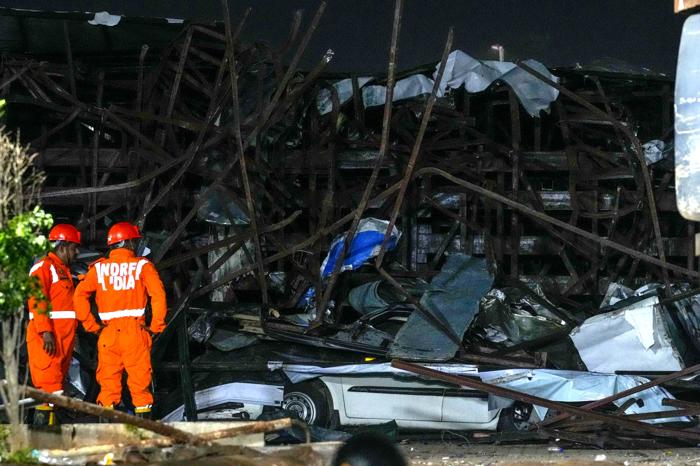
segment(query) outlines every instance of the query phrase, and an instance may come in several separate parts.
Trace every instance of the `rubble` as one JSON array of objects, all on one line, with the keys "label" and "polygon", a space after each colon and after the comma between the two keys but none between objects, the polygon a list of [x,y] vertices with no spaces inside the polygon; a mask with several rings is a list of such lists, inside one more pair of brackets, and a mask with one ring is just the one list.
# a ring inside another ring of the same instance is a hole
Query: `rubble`
[{"label": "rubble", "polygon": [[[514,63],[480,61],[452,48],[450,30],[441,61],[403,75],[395,71],[399,1],[388,76],[330,75],[323,70],[334,54],[328,50],[311,70],[299,71],[298,63],[325,10],[323,2],[302,33],[302,15],[293,17],[288,41],[277,48],[238,40],[244,24],[183,24],[171,43],[156,50],[146,45],[123,56],[102,60],[72,49],[70,20],[65,29],[65,56],[42,62],[39,57],[9,56],[3,61],[0,88],[8,104],[8,122],[39,155],[39,164],[48,176],[41,202],[59,219],[77,219],[92,252],[82,257],[87,263],[104,250],[101,239],[114,221],[133,218],[148,234],[144,245],[164,278],[171,304],[167,329],[154,343],[153,361],[159,396],[177,395],[178,402],[161,413],[162,419],[193,421],[226,404],[228,416],[248,414],[246,404],[283,408],[285,389],[322,377],[421,375],[416,385],[396,389],[380,380],[365,391],[437,399],[440,406],[420,419],[395,422],[435,422],[467,416],[465,397],[482,415],[486,430],[500,429],[501,417],[538,426],[537,439],[564,438],[575,444],[620,444],[625,437],[696,443],[700,435],[686,426],[700,411],[674,395],[673,385],[695,375],[700,354],[700,293],[692,285],[700,276],[693,246],[696,224],[683,220],[676,209],[672,166],[672,80],[662,75],[623,73],[605,68],[547,68],[533,60]],[[538,419],[514,419],[513,399],[530,406]],[[91,355],[84,341],[77,350],[83,370],[90,370]],[[448,385],[426,386],[425,376],[480,392],[466,394]],[[116,31],[131,21],[94,15]],[[294,354],[297,345],[314,352]],[[92,389],[80,381],[87,399]]]},{"label": "rubble", "polygon": [[[678,330],[668,327],[674,324],[659,303],[659,296],[653,293],[636,298],[631,298],[618,302],[613,310],[589,318],[571,332],[570,336],[588,370],[596,372],[613,373],[620,371],[676,371],[685,367],[680,350],[680,342],[676,337]],[[610,354],[624,354],[625,358],[611,358]]]}]

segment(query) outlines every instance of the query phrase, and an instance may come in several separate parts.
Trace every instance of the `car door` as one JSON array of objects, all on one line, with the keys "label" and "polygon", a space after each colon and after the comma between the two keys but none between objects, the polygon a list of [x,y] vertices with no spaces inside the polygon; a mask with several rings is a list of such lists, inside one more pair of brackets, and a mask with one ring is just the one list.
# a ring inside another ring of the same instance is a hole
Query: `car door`
[{"label": "car door", "polygon": [[384,375],[358,376],[342,376],[342,382],[345,413],[348,418],[358,422],[362,419],[388,421],[392,420],[419,421],[440,421],[442,416],[443,395],[446,388],[441,384],[412,377],[398,377],[388,374]]},{"label": "car door", "polygon": [[488,410],[488,394],[480,391],[463,388],[446,388],[443,399],[442,414],[442,422],[465,423],[475,425],[471,428],[478,428],[478,424],[484,424],[491,423],[498,414],[498,410]]}]

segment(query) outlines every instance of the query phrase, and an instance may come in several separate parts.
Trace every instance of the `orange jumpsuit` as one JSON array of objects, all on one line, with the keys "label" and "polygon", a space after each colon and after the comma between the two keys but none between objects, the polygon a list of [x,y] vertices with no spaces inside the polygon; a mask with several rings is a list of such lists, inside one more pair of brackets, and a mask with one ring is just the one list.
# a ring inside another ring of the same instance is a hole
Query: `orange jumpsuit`
[{"label": "orange jumpsuit", "polygon": [[[33,385],[39,389],[50,392],[62,390],[72,356],[77,324],[76,317],[82,322],[87,331],[96,332],[100,328],[88,308],[86,314],[79,313],[77,317],[73,304],[74,287],[69,269],[55,253],[51,252],[31,268],[30,275],[38,279],[45,300],[30,298],[28,303],[29,311],[29,320],[26,337],[30,372]],[[52,357],[44,351],[42,335],[45,331],[54,334],[56,345],[56,352]]]},{"label": "orange jumpsuit", "polygon": [[104,406],[114,406],[121,401],[123,370],[127,372],[127,384],[135,407],[149,407],[154,402],[150,389],[152,369],[150,356],[151,346],[151,336],[145,328],[145,310],[148,296],[151,300],[152,318],[150,329],[154,335],[163,331],[167,309],[165,291],[155,266],[146,258],[136,257],[133,251],[123,248],[111,250],[109,257],[97,261],[89,269],[84,279],[77,287],[74,296],[75,310],[80,313],[89,310],[89,297],[94,293],[100,318],[105,326],[98,339],[98,364],[96,378],[101,388],[97,401]]}]

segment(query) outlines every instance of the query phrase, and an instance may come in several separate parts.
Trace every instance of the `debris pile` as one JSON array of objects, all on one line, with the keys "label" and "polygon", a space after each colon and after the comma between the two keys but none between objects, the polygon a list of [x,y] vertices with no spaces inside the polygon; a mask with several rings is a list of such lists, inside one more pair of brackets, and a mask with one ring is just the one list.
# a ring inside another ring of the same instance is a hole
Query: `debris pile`
[{"label": "debris pile", "polygon": [[[164,278],[171,302],[168,328],[154,344],[154,364],[161,393],[180,385],[179,402],[161,414],[195,420],[202,405],[214,399],[283,406],[309,421],[332,419],[333,412],[308,411],[302,396],[288,399],[247,385],[288,388],[326,377],[350,398],[359,392],[417,396],[417,386],[343,388],[338,374],[397,375],[386,360],[400,359],[440,365],[437,370],[397,361],[394,367],[452,384],[421,388],[426,399],[440,397],[438,413],[424,413],[430,428],[469,422],[460,399],[485,400],[483,427],[494,431],[502,416],[540,429],[517,431],[521,439],[561,438],[574,443],[596,445],[698,443],[700,433],[658,426],[659,421],[688,425],[700,407],[672,396],[697,369],[700,301],[692,284],[699,278],[693,245],[695,225],[682,219],[675,208],[672,150],[672,81],[663,76],[622,74],[599,69],[565,68],[549,70],[535,61],[512,63],[480,61],[451,48],[451,32],[440,63],[395,76],[395,60],[386,78],[330,75],[323,70],[334,54],[329,49],[310,71],[301,72],[297,65],[326,7],[323,3],[303,31],[301,14],[294,16],[288,40],[278,48],[238,41],[246,17],[236,26],[186,24],[169,46],[155,52],[145,45],[131,57],[112,61],[72,53],[70,26],[65,26],[65,61],[9,56],[3,61],[0,88],[8,104],[8,122],[37,153],[47,179],[41,202],[59,219],[78,219],[90,247],[101,252],[107,226],[124,218],[136,221],[148,234],[141,251],[149,252]],[[381,422],[367,413],[340,413],[341,422]]]}]

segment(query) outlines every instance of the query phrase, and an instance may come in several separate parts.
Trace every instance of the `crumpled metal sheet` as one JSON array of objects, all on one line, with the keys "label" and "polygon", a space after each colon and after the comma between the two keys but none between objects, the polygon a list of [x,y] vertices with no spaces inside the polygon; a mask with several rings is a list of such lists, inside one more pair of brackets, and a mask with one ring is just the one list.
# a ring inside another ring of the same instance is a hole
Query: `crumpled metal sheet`
[{"label": "crumpled metal sheet", "polygon": [[[347,78],[333,83],[338,99],[341,104],[351,100],[353,93],[352,78]],[[320,114],[330,113],[332,110],[332,100],[331,91],[327,89],[323,89],[319,92],[318,97],[317,106]],[[357,80],[359,88],[361,88],[374,79],[373,77],[358,77]]]},{"label": "crumpled metal sheet", "polygon": [[[542,110],[548,111],[551,104],[558,96],[558,90],[541,81],[520,68],[514,62],[484,61],[478,60],[459,50],[450,53],[437,96],[442,98],[452,89],[457,89],[464,84],[466,92],[475,93],[485,90],[496,80],[501,80],[511,87],[527,112],[536,118]],[[399,101],[431,93],[439,64],[437,64],[432,79],[422,74],[417,74],[398,80],[395,85],[393,101]],[[368,107],[384,105],[386,98],[386,86],[378,85],[364,85],[372,80],[369,78],[359,78],[358,83],[362,90],[363,106]],[[341,105],[352,98],[352,80],[345,79],[334,84]],[[319,94],[317,106],[321,115],[330,112],[332,108],[330,92],[326,91]],[[524,63],[555,82],[559,80],[556,76],[552,75],[544,65],[534,60],[526,60]]]},{"label": "crumpled metal sheet", "polygon": [[[544,306],[538,303],[520,289],[511,287],[507,287],[500,289],[492,289],[481,300],[479,313],[471,328],[473,333],[486,341],[507,346],[511,346],[563,331],[566,327],[566,322],[562,320],[551,312]],[[546,299],[539,285],[535,290],[542,298]]]},{"label": "crumpled metal sheet", "polygon": [[[646,378],[636,376],[542,369],[509,369],[505,370],[484,372],[479,374],[482,381],[557,402],[581,402],[596,401],[648,382]],[[631,397],[643,401],[642,407],[637,403],[632,404],[624,413],[633,414],[675,410],[676,408],[661,405],[664,398],[674,398],[668,391],[661,387],[654,387],[613,402],[619,407]],[[498,397],[489,397],[490,409],[504,408],[511,405],[513,401]],[[643,421],[650,423],[691,421],[687,416]],[[534,407],[540,419],[544,419],[548,409],[540,406]]]},{"label": "crumpled metal sheet", "polygon": [[246,334],[223,329],[215,329],[208,341],[209,344],[218,350],[224,352],[231,351],[253,345],[259,342],[259,338],[255,335]]},{"label": "crumpled metal sheet", "polygon": [[[268,364],[268,369],[273,370],[282,369],[292,383],[297,383],[319,377],[325,375],[353,375],[390,374],[399,376],[416,377],[413,373],[392,367],[390,363],[368,364],[349,364],[337,366],[322,367],[322,366],[298,364],[280,364],[271,360]],[[422,364],[422,366],[453,375],[475,375],[479,372],[476,365],[468,364]]]},{"label": "crumpled metal sheet", "polygon": [[[440,273],[434,277],[420,301],[423,306],[450,327],[456,335],[461,337],[472,322],[479,309],[480,300],[493,284],[493,277],[488,269],[486,260],[459,253],[449,255]],[[418,360],[444,361],[453,358],[459,346],[454,342],[419,312],[415,310],[398,332],[389,350],[390,357]]]},{"label": "crumpled metal sheet", "polygon": [[645,297],[629,298],[635,302],[614,311],[594,316],[586,320],[571,332],[570,336],[581,358],[589,371],[612,373],[616,371],[676,371],[686,367],[673,339],[672,334],[662,314],[664,310],[659,304],[658,295],[653,294]]},{"label": "crumpled metal sheet", "polygon": [[615,282],[610,282],[603,299],[599,307],[601,309],[614,305],[621,301],[633,296],[635,291],[625,286]]},{"label": "crumpled metal sheet", "polygon": [[[667,305],[673,317],[675,317],[682,328],[688,336],[688,339],[698,353],[700,350],[700,295],[696,295],[691,297],[675,301]],[[674,290],[675,294],[690,291],[690,285],[683,285]]]},{"label": "crumpled metal sheet", "polygon": [[113,15],[105,11],[95,12],[93,19],[87,21],[92,25],[96,25],[112,27],[118,25],[123,17],[119,15]]},{"label": "crumpled metal sheet", "polygon": [[[440,88],[440,95],[444,94],[447,88],[456,89],[463,85],[469,93],[481,92],[491,85],[495,80],[502,80],[511,87],[527,112],[531,115],[537,117],[542,110],[548,111],[551,103],[558,98],[558,90],[541,81],[512,62],[486,61],[478,60],[459,50],[455,50],[449,55]],[[550,73],[544,65],[534,60],[525,60],[524,63],[553,81],[558,82],[558,78]]]},{"label": "crumpled metal sheet", "polygon": [[[394,102],[411,98],[431,93],[434,84],[433,80],[421,74],[416,74],[403,79],[398,80],[395,84],[393,100]],[[362,88],[363,103],[367,107],[379,106],[384,105],[386,98],[386,86],[380,85],[373,85]]]},{"label": "crumpled metal sheet", "polygon": [[[280,406],[283,398],[284,387],[275,385],[237,382],[232,382],[219,385],[201,390],[196,391],[194,395],[196,405],[199,410],[204,410],[218,405],[224,403],[234,402],[273,406]],[[177,408],[163,417],[161,421],[165,422],[174,421],[179,421],[184,419],[184,404]]]}]

